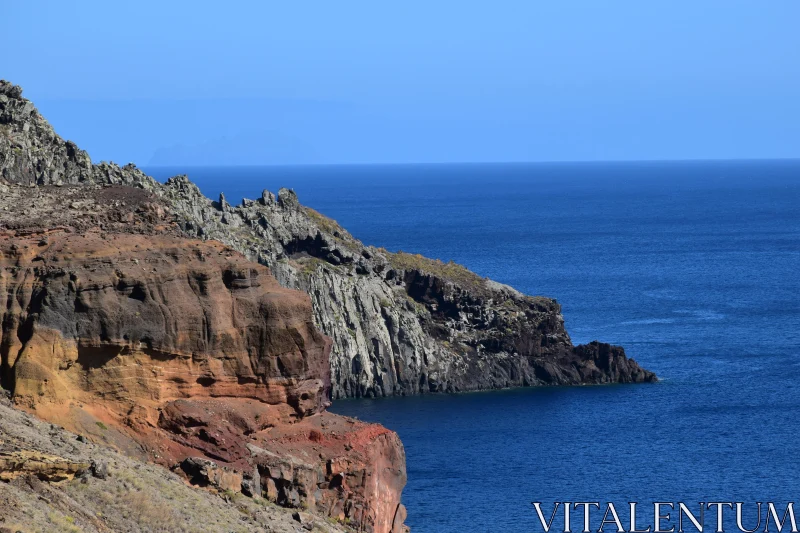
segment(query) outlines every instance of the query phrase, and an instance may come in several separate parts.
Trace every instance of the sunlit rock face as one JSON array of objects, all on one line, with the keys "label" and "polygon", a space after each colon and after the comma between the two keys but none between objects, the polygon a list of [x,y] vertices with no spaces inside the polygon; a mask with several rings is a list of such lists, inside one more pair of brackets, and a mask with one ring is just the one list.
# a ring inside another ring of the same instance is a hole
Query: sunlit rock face
[{"label": "sunlit rock face", "polygon": [[126,414],[134,408],[147,410],[181,398],[226,397],[248,398],[282,410],[279,419],[299,418],[319,412],[327,405],[329,381],[327,366],[329,343],[313,326],[309,299],[301,293],[281,288],[267,270],[218,244],[167,237],[90,232],[83,235],[51,233],[45,243],[37,234],[28,238],[6,237],[2,240],[2,288],[10,297],[3,318],[3,367],[19,402],[60,404],[69,399],[81,400],[84,393],[104,398],[106,407]]}]

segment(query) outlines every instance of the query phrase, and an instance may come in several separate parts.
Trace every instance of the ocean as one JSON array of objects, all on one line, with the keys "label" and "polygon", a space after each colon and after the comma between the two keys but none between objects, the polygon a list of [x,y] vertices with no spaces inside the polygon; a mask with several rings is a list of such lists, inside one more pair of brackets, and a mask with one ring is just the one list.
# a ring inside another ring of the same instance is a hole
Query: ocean
[{"label": "ocean", "polygon": [[627,353],[662,379],[658,384],[540,388],[448,395],[336,401],[332,411],[383,424],[399,433],[407,452],[408,482],[403,497],[413,533],[541,532],[532,502],[583,501],[614,502],[626,517],[627,501],[638,502],[652,514],[652,502],[745,501],[745,526],[756,526],[755,501],[787,502],[800,500],[800,461],[794,447],[800,434],[800,161],[682,162],[190,168],[145,168],[158,179],[185,172],[213,199],[223,190],[229,202],[258,197],[263,189],[294,188],[302,202],[335,219],[365,243],[453,261],[530,294],[551,296],[561,302],[567,328],[576,344],[596,339],[625,346]]}]

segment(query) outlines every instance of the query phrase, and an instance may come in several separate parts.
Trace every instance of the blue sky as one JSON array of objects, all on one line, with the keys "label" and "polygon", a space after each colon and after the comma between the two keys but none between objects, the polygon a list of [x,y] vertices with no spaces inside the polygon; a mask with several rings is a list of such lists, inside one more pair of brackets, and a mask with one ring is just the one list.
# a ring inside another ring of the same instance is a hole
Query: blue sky
[{"label": "blue sky", "polygon": [[114,2],[29,0],[4,6],[0,76],[19,84],[62,134],[89,150],[93,158],[141,164],[399,163],[493,161],[554,161],[800,157],[800,30],[800,3],[795,0],[745,1],[540,1],[272,2]]}]

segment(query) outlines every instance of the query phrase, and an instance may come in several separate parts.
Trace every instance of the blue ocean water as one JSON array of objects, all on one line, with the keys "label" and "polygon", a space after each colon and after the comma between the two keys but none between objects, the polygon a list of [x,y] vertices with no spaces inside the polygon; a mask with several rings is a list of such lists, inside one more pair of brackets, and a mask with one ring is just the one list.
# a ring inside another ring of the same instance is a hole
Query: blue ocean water
[{"label": "blue ocean water", "polygon": [[[403,496],[413,533],[542,531],[531,502],[575,501],[624,502],[683,501],[796,501],[800,493],[800,463],[795,448],[800,426],[800,161],[400,166],[146,169],[158,178],[185,172],[212,198],[223,190],[230,201],[258,197],[263,188],[294,187],[302,202],[335,219],[366,243],[457,262],[528,293],[555,297],[562,305],[567,327],[576,343],[597,339],[623,345],[630,355],[663,379],[655,385],[523,389],[495,392],[335,402],[336,412],[382,423],[400,434],[406,448],[409,480]],[[745,525],[756,525],[753,506]]]}]

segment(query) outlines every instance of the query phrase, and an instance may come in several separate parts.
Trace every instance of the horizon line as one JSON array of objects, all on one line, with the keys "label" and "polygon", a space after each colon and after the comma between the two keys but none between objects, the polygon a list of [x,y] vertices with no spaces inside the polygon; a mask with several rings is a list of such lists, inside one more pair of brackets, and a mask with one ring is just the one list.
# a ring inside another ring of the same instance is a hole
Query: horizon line
[{"label": "horizon line", "polygon": [[[743,158],[697,158],[675,159],[634,159],[558,160],[518,161],[463,161],[441,162],[378,162],[374,163],[364,162],[303,163],[249,163],[207,164],[145,164],[141,165],[134,163],[138,168],[174,168],[178,167],[197,168],[222,167],[321,167],[344,166],[436,166],[459,165],[502,165],[597,164],[611,163],[618,164],[653,163],[664,163],[739,162],[783,162],[800,161],[800,156],[796,157],[765,157]],[[106,160],[94,162],[95,165]]]}]

